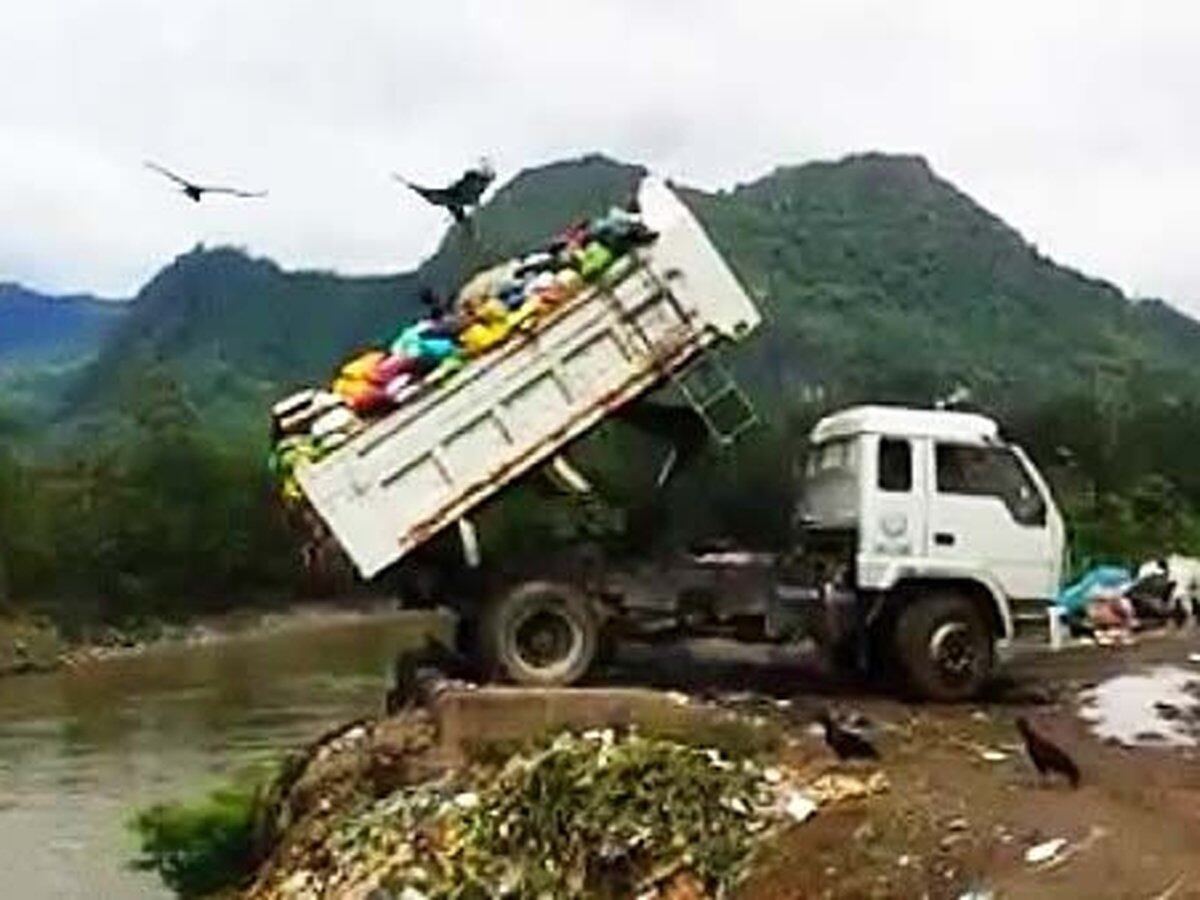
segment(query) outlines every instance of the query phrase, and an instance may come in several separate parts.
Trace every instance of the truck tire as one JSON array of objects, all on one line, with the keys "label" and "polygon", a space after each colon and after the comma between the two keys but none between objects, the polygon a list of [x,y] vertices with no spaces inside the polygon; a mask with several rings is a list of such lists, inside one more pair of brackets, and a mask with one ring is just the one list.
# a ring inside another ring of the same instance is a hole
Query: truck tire
[{"label": "truck tire", "polygon": [[490,605],[480,622],[479,643],[488,673],[520,684],[538,686],[564,686],[577,682],[589,671],[596,657],[600,640],[600,625],[595,611],[588,599],[569,586],[541,581],[522,584]]},{"label": "truck tire", "polygon": [[913,599],[898,613],[893,637],[896,656],[911,689],[921,698],[949,702],[965,700],[977,694],[991,675],[993,663],[993,635],[987,618],[970,597],[953,592],[927,594]]}]

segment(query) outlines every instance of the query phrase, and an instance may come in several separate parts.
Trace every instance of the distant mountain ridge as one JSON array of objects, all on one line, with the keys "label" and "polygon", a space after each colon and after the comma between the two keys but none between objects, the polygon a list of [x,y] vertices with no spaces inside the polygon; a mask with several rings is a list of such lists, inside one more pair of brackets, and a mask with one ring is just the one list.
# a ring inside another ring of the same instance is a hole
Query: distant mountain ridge
[{"label": "distant mountain ridge", "polygon": [[129,308],[120,301],[102,300],[89,295],[49,296],[14,283],[0,283],[0,364],[17,359],[52,357],[61,359],[77,354],[90,355],[96,352]]},{"label": "distant mountain ridge", "polygon": [[1012,228],[934,172],[923,158],[872,153],[784,168],[756,181],[719,194],[687,192],[694,208],[775,323],[766,336],[776,358],[791,357],[780,369],[809,369],[815,377],[843,386],[851,396],[901,400],[930,399],[958,382],[970,386],[978,398],[1003,405],[1037,395],[1083,389],[1099,366],[1119,366],[1132,375],[1200,385],[1194,370],[1200,347],[1200,326],[1165,302],[1131,302],[1114,285],[1053,263]]},{"label": "distant mountain ridge", "polygon": [[[935,174],[922,157],[870,154],[782,168],[745,185],[715,193],[679,188],[767,316],[763,331],[733,356],[738,367],[769,409],[783,412],[813,384],[830,403],[862,399],[927,402],[961,384],[988,408],[1016,408],[1037,398],[1088,390],[1101,368],[1200,398],[1200,323],[1162,302],[1132,302],[1112,285],[1057,265],[1037,252],[1018,232]],[[118,319],[72,402],[94,414],[105,411],[121,391],[134,391],[147,364],[169,368],[201,412],[260,424],[269,399],[298,384],[324,381],[356,348],[384,342],[422,310],[417,297],[424,286],[445,292],[484,264],[531,248],[574,220],[630,198],[645,170],[595,155],[523,171],[498,190],[473,219],[474,234],[454,224],[433,256],[414,272],[374,277],[345,277],[323,272],[290,272],[234,249],[196,249],[177,258],[147,284]]]}]

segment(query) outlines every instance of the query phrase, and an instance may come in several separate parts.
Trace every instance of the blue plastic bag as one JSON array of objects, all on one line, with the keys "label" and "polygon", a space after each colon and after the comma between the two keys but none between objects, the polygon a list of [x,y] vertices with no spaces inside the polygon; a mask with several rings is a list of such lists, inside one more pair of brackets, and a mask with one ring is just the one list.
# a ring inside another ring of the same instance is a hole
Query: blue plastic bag
[{"label": "blue plastic bag", "polygon": [[1073,583],[1063,588],[1055,599],[1055,605],[1062,609],[1070,616],[1079,616],[1085,614],[1089,603],[1100,593],[1121,593],[1133,583],[1132,573],[1128,569],[1118,566],[1107,565],[1094,567]]}]

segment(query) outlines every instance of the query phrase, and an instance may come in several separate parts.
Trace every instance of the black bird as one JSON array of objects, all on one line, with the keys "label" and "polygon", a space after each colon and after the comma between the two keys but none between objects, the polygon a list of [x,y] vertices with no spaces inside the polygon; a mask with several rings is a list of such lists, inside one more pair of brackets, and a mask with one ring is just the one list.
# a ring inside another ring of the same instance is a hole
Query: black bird
[{"label": "black bird", "polygon": [[412,707],[425,698],[429,688],[441,680],[466,677],[471,667],[462,656],[439,640],[428,635],[424,644],[420,647],[399,653],[393,663],[393,684],[385,696],[385,713],[390,716],[403,709]]},{"label": "black bird", "polygon": [[825,740],[827,744],[841,760],[854,759],[879,759],[879,754],[873,745],[860,735],[841,727],[832,717],[829,711],[825,710],[820,713],[817,720],[824,726]]},{"label": "black bird", "polygon": [[485,158],[477,166],[467,170],[461,177],[452,184],[443,188],[426,187],[412,183],[399,174],[393,173],[394,178],[415,192],[431,204],[449,209],[457,222],[465,221],[468,209],[477,206],[483,194],[495,177],[495,170]]},{"label": "black bird", "polygon": [[1073,788],[1077,788],[1080,781],[1080,772],[1075,762],[1060,748],[1035,731],[1027,719],[1023,716],[1016,719],[1016,725],[1024,740],[1029,757],[1040,774],[1057,773],[1063,775]]},{"label": "black bird", "polygon": [[150,161],[145,161],[145,166],[150,169],[161,174],[180,185],[181,192],[194,202],[199,202],[205,193],[217,193],[230,195],[243,198],[259,198],[267,196],[267,191],[254,192],[228,187],[201,185],[184,178],[160,165]]}]

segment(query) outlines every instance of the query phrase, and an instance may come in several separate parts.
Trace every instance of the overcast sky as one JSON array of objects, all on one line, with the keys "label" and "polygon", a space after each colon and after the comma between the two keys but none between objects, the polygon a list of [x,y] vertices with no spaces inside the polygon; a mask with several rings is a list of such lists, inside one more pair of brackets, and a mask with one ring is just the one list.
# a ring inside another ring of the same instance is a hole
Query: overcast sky
[{"label": "overcast sky", "polygon": [[[0,276],[46,290],[130,294],[172,256],[198,242],[237,244],[293,267],[375,273],[410,268],[435,246],[446,219],[389,181],[391,169],[430,183],[449,180],[481,154],[491,155],[504,179],[524,166],[599,150],[709,189],[755,179],[773,167],[872,149],[924,154],[935,168],[1060,261],[1111,280],[1133,294],[1162,296],[1200,313],[1200,259],[1193,247],[1200,210],[1200,9],[1190,2],[1004,2],[938,2],[597,0],[540,2],[220,0],[8,0],[0,14]],[[207,200],[195,207],[141,165],[155,159],[200,179],[271,190],[266,201]]]}]

